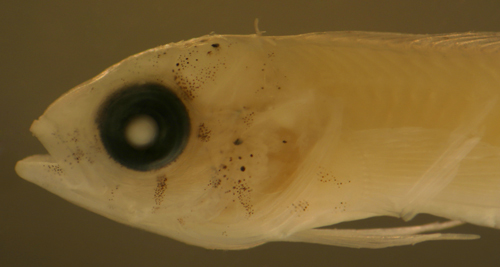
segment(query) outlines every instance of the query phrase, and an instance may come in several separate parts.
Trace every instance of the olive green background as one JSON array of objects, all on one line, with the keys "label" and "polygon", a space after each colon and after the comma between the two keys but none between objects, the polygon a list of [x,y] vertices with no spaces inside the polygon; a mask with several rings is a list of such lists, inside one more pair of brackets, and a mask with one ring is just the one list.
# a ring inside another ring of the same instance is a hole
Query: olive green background
[{"label": "olive green background", "polygon": [[[82,1],[4,1],[0,5],[0,190],[0,266],[385,266],[498,266],[500,262],[500,231],[468,225],[451,229],[455,232],[480,234],[482,239],[474,241],[447,241],[422,243],[418,245],[377,250],[354,249],[295,243],[271,243],[245,251],[213,251],[187,245],[176,241],[119,224],[73,205],[18,177],[14,171],[14,162],[28,155],[46,152],[28,130],[32,121],[42,114],[46,107],[64,92],[96,75],[109,66],[128,56],[159,45],[200,36],[212,32],[227,34],[254,34],[253,22],[255,18],[260,18],[260,27],[268,35],[285,35],[324,31],[353,30],[416,33],[437,33],[475,31],[500,31],[500,1],[289,1],[255,0],[233,1],[214,0],[204,1],[137,1],[127,0],[105,1],[94,0]],[[344,227],[375,227],[408,225],[397,219],[377,218],[340,225]],[[419,216],[408,224],[432,221],[430,216]]]}]

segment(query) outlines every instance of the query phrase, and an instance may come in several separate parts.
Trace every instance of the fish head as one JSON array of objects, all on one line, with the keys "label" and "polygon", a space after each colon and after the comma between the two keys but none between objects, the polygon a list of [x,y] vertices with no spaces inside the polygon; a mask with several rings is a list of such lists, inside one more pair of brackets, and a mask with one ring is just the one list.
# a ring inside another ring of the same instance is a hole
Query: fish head
[{"label": "fish head", "polygon": [[189,243],[212,248],[239,248],[257,245],[280,234],[278,225],[283,225],[292,216],[284,207],[286,200],[295,197],[293,193],[306,185],[308,181],[298,181],[299,171],[304,165],[304,160],[321,136],[326,124],[326,117],[307,115],[322,108],[312,90],[305,90],[300,83],[287,78],[286,66],[277,67],[272,49],[273,44],[257,37],[231,37],[211,35],[187,41],[161,46],[130,57],[111,67],[95,78],[76,87],[55,101],[31,127],[31,131],[47,149],[48,155],[35,155],[18,162],[16,170],[20,176],[80,206],[119,222],[161,234]]}]

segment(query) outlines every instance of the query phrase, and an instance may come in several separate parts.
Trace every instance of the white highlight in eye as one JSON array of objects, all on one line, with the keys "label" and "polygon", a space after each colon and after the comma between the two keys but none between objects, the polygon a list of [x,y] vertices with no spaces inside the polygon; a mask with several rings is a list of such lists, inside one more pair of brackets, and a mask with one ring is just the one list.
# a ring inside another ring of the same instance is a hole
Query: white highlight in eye
[{"label": "white highlight in eye", "polygon": [[147,115],[139,115],[131,119],[126,127],[125,132],[125,136],[128,143],[132,146],[139,149],[143,149],[149,147],[154,142],[157,137],[158,133],[158,126],[155,120],[151,117]]}]

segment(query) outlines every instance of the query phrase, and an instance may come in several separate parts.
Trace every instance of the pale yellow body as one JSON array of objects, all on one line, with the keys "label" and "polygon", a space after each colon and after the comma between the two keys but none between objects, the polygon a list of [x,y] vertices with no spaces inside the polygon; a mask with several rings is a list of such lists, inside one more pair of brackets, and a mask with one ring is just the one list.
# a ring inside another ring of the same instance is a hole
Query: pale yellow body
[{"label": "pale yellow body", "polygon": [[[360,247],[382,247],[414,243],[432,239],[465,239],[474,237],[465,235],[414,235],[421,232],[449,227],[459,222],[415,228],[372,231],[308,230],[312,228],[369,217],[387,215],[411,219],[416,213],[427,213],[459,221],[500,228],[500,34],[463,34],[433,36],[348,32],[278,37],[211,35],[150,50],[124,60],[94,79],[74,89],[54,103],[32,127],[34,133],[46,147],[51,156],[35,156],[20,162],[16,169],[20,175],[77,204],[115,220],[208,248],[236,249],[250,247],[270,241],[297,241]],[[108,157],[96,133],[95,116],[104,99],[125,84],[152,81],[168,86],[183,100],[191,119],[191,133],[187,147],[174,162],[157,171],[139,172],[122,167]]]}]

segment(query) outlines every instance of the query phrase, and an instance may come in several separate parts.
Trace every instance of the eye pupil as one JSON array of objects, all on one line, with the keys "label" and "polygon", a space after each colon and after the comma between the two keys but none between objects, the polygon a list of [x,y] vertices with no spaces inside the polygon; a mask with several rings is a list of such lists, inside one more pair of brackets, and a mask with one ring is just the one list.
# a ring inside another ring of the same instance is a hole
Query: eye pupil
[{"label": "eye pupil", "polygon": [[126,139],[129,144],[134,147],[138,149],[144,149],[150,147],[154,142],[158,135],[158,125],[152,117],[148,115],[139,115],[130,119],[126,127],[125,132]]},{"label": "eye pupil", "polygon": [[101,140],[108,154],[116,161],[125,167],[140,171],[147,171],[157,169],[167,165],[179,156],[187,144],[190,130],[190,123],[187,111],[182,101],[168,88],[159,84],[148,84],[130,85],[116,91],[102,104],[96,118],[96,122],[100,133]]}]

